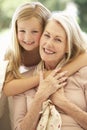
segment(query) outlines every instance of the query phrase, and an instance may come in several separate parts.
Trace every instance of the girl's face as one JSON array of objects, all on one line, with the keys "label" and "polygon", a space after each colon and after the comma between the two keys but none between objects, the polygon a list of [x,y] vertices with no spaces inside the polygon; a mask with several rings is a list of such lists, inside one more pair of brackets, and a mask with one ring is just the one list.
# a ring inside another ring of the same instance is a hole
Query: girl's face
[{"label": "girl's face", "polygon": [[24,21],[19,20],[17,23],[17,29],[18,41],[20,45],[24,48],[24,50],[30,51],[38,47],[39,46],[39,42],[42,32],[42,27],[39,20],[37,18],[33,17],[27,20],[22,20]]},{"label": "girl's face", "polygon": [[53,21],[49,21],[49,22],[46,26],[41,38],[40,43],[40,52],[41,58],[44,62],[45,60],[45,65],[47,69],[54,69],[56,66],[64,56],[67,48],[67,38],[66,33],[62,26],[58,23],[57,22],[52,20]]}]

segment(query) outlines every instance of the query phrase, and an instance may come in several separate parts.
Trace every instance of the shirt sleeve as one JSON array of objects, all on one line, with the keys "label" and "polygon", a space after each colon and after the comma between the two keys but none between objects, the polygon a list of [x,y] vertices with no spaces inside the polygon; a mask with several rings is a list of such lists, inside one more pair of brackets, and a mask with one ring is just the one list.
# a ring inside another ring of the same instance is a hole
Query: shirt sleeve
[{"label": "shirt sleeve", "polygon": [[87,110],[87,66],[85,71],[84,69],[84,73],[82,74],[82,78],[83,76],[85,80],[84,81],[84,91],[86,103],[86,112]]},{"label": "shirt sleeve", "polygon": [[[84,90],[84,94],[86,102],[86,107],[87,105],[87,65],[85,68],[84,66],[81,70],[80,68],[79,74],[80,72],[80,76],[79,83],[83,84],[82,85],[82,89]],[[86,109],[87,111],[87,106]]]},{"label": "shirt sleeve", "polygon": [[26,98],[24,94],[20,94],[18,95],[13,97],[14,109],[14,113],[13,117],[14,123],[14,130],[21,130],[20,125],[20,124],[24,117],[26,113],[27,109],[26,102]]}]

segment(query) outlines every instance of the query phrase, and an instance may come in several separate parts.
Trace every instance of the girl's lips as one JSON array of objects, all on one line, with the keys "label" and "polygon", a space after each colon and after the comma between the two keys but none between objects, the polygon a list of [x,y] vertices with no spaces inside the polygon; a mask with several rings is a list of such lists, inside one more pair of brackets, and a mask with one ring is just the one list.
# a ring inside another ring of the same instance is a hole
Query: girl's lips
[{"label": "girl's lips", "polygon": [[25,42],[24,43],[24,44],[29,45],[36,43],[34,42],[27,42],[29,43]]}]

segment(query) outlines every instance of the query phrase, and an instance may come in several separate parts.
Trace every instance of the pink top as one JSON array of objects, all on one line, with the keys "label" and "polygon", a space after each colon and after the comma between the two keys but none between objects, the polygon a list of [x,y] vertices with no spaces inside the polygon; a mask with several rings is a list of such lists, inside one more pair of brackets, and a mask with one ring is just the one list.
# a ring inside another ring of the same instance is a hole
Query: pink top
[{"label": "pink top", "polygon": [[[69,100],[75,104],[82,109],[82,110],[87,111],[87,67],[84,67],[81,69],[76,73],[70,77],[69,77],[67,86],[65,88],[65,94]],[[34,96],[36,92],[36,91],[37,90],[33,89],[31,90],[30,90],[24,93],[18,95],[13,97],[14,101],[14,117],[15,121],[14,122],[15,126],[15,130],[21,130],[20,127],[20,123],[24,117],[30,106],[33,100]],[[84,130],[83,128],[78,125],[74,119],[67,115],[62,113],[59,114],[61,114],[62,122],[62,129],[60,130]]]}]

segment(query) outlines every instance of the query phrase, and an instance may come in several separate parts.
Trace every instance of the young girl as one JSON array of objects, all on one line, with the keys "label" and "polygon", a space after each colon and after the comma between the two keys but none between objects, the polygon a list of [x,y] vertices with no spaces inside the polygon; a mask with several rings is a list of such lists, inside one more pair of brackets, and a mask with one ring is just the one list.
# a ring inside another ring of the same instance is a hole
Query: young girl
[{"label": "young girl", "polygon": [[[50,15],[51,14],[49,10],[40,3],[38,2],[33,2],[31,3],[27,3],[18,7],[14,14],[12,21],[12,42],[10,46],[10,48],[6,54],[5,60],[8,60],[9,62],[7,69],[7,71],[5,83],[3,89],[5,95],[10,96],[15,95],[19,93],[21,93],[29,89],[38,85],[39,81],[39,75],[28,78],[27,78],[22,77],[21,73],[30,69],[33,69],[33,65],[34,66],[38,64],[40,60],[39,49],[39,43],[40,37],[43,31],[45,23],[47,19]],[[68,71],[67,75],[69,76],[75,72],[83,66],[87,65],[86,61],[87,55],[86,53],[82,53],[84,54],[79,55],[76,59],[62,68],[61,71],[67,70]],[[48,73],[50,72],[46,72],[46,75],[50,74]]]}]

